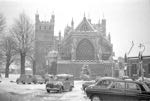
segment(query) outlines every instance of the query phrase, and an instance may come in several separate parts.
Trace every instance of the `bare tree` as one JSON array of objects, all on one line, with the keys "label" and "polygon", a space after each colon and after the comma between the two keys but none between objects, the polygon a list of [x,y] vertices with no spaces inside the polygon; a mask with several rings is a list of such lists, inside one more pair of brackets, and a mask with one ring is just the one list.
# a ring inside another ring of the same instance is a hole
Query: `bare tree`
[{"label": "bare tree", "polygon": [[9,76],[9,67],[14,60],[15,58],[16,53],[15,46],[16,48],[16,43],[15,42],[11,36],[5,36],[7,37],[3,37],[3,38],[0,45],[1,47],[1,53],[3,56],[3,58],[6,64],[5,71],[5,77],[8,78]]},{"label": "bare tree", "polygon": [[5,27],[6,22],[4,21],[6,21],[4,16],[0,13],[0,35],[2,33]]},{"label": "bare tree", "polygon": [[21,75],[24,74],[25,74],[25,66],[26,56],[27,54],[33,46],[34,37],[33,28],[33,24],[30,23],[30,19],[28,17],[25,13],[21,13],[23,14],[20,14],[19,19],[16,19],[14,24],[11,30],[11,33],[15,39],[16,43],[17,43],[17,47],[16,47],[18,52],[19,52],[21,60]]},{"label": "bare tree", "polygon": [[32,70],[33,72],[32,73],[34,76],[36,71],[35,68],[36,70],[35,65],[35,52],[34,47],[32,47],[29,52],[28,52],[26,56],[27,58],[30,62],[32,66]]}]

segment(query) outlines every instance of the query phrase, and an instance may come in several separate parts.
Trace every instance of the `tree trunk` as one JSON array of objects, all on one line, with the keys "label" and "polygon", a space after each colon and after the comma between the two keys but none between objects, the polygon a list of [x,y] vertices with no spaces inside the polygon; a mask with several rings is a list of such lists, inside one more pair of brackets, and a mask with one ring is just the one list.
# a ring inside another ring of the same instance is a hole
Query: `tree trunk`
[{"label": "tree trunk", "polygon": [[25,60],[26,54],[24,53],[20,53],[21,57],[21,75],[24,74],[25,74]]},{"label": "tree trunk", "polygon": [[36,73],[35,61],[34,59],[33,61],[33,65],[32,63],[33,67],[32,66],[33,69],[33,75],[37,74]]},{"label": "tree trunk", "polygon": [[6,57],[6,61],[5,74],[5,78],[8,78],[9,76],[9,72],[10,60],[10,56],[8,56]]}]

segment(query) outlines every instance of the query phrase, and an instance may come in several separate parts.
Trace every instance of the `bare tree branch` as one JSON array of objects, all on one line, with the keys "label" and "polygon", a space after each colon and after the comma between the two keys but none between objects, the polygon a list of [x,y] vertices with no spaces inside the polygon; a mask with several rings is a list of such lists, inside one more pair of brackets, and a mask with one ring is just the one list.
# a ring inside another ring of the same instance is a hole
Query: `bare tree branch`
[{"label": "bare tree branch", "polygon": [[24,14],[26,13],[22,13],[21,15],[20,13],[19,19],[16,19],[14,24],[11,30],[10,29],[10,34],[11,32],[16,42],[16,50],[20,53],[21,59],[21,74],[24,74],[25,72],[25,58],[28,53],[32,49],[33,45],[34,37],[33,38],[34,34],[33,25],[30,21],[29,18]]},{"label": "bare tree branch", "polygon": [[2,33],[5,27],[6,24],[5,20],[6,21],[3,15],[0,13],[0,35]]},{"label": "bare tree branch", "polygon": [[13,38],[11,37],[13,36],[3,36],[2,40],[0,44],[1,47],[0,50],[3,57],[3,61],[6,63],[5,72],[5,77],[9,77],[9,68],[10,64],[14,61],[15,58],[14,57],[17,53],[15,49],[16,48],[16,44]]}]

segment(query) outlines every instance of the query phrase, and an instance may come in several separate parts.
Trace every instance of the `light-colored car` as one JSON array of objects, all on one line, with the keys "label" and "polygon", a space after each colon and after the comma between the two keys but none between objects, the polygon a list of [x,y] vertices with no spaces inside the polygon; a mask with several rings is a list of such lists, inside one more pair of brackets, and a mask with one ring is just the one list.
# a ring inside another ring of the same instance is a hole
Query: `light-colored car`
[{"label": "light-colored car", "polygon": [[58,74],[60,75],[56,75],[54,78],[54,79],[49,80],[46,84],[46,89],[49,94],[51,91],[56,91],[61,93],[63,91],[72,91],[72,89],[74,86],[74,79],[73,75],[67,74]]}]

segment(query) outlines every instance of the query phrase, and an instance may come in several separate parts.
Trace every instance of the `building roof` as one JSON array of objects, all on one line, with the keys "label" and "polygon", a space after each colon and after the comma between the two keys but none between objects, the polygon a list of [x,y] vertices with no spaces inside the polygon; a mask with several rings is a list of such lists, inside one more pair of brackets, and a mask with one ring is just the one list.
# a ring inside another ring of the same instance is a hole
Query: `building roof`
[{"label": "building roof", "polygon": [[75,30],[78,31],[94,31],[95,30],[91,24],[86,18],[87,17],[84,17],[81,23],[77,26]]}]

